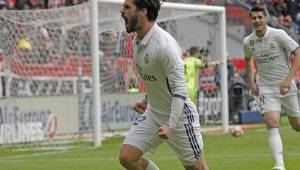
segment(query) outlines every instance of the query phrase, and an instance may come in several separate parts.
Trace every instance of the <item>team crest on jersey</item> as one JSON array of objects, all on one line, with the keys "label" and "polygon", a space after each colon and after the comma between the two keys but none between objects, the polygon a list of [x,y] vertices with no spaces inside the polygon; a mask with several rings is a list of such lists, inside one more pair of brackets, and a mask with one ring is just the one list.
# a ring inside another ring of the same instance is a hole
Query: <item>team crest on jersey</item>
[{"label": "team crest on jersey", "polygon": [[274,43],[270,43],[269,45],[270,49],[275,49],[275,44]]},{"label": "team crest on jersey", "polygon": [[144,64],[148,64],[150,61],[150,57],[148,53],[146,53],[144,57]]}]

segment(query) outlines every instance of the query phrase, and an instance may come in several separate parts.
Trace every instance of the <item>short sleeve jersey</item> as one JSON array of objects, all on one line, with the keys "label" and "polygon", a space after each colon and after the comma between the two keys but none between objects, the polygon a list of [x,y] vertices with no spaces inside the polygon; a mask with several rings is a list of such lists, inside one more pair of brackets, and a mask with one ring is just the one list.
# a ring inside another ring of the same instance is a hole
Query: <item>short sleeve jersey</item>
[{"label": "short sleeve jersey", "polygon": [[[148,98],[149,108],[151,110],[155,113],[166,115],[170,115],[171,111],[171,103],[173,95],[187,97],[184,75],[183,66],[183,62],[181,58],[182,53],[180,48],[176,40],[167,32],[154,23],[154,24],[148,32],[140,43],[135,42],[133,47],[136,61],[136,67],[139,74],[142,79],[143,79]],[[185,100],[186,104],[190,105],[192,104],[190,100]]]},{"label": "short sleeve jersey", "polygon": [[[291,67],[291,52],[295,51],[298,47],[298,44],[283,30],[270,27],[267,27],[266,34],[262,37],[258,37],[254,32],[245,38],[243,42],[245,56],[246,58],[253,57],[256,59],[257,71],[259,77],[258,86],[266,86],[271,87],[278,88],[288,73]],[[294,80],[291,85],[291,89],[295,90],[296,86]]]}]

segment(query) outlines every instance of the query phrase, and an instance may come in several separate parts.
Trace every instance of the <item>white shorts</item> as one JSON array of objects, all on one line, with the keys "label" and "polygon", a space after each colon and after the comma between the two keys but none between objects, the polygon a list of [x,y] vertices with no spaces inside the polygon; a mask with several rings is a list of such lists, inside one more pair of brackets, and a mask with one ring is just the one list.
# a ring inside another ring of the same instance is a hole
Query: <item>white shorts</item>
[{"label": "white shorts", "polygon": [[282,112],[280,111],[283,110],[288,116],[293,117],[300,117],[300,110],[299,106],[298,97],[297,95],[291,95],[280,97],[264,95],[261,95],[259,101],[261,109],[261,113],[263,114],[267,112],[274,111]]},{"label": "white shorts", "polygon": [[142,151],[145,152],[156,147],[165,141],[169,144],[172,149],[176,154],[184,166],[190,166],[194,165],[197,160],[200,156],[201,152],[203,148],[203,144],[202,137],[200,131],[199,116],[196,110],[192,112],[188,107],[185,107],[185,113],[178,119],[178,123],[175,130],[172,133],[171,137],[167,140],[162,139],[157,135],[157,131],[160,126],[164,124],[168,121],[169,116],[165,115],[159,115],[155,114],[148,110],[135,121],[123,143],[123,144],[127,144],[132,145],[138,148]]}]

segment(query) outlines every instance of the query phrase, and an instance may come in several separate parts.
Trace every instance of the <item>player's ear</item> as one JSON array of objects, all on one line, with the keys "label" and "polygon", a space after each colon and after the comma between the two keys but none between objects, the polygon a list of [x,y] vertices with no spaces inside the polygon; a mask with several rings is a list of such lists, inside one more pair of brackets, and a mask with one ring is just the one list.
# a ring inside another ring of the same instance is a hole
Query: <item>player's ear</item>
[{"label": "player's ear", "polygon": [[148,10],[145,8],[143,8],[139,11],[141,11],[142,16],[147,16]]}]

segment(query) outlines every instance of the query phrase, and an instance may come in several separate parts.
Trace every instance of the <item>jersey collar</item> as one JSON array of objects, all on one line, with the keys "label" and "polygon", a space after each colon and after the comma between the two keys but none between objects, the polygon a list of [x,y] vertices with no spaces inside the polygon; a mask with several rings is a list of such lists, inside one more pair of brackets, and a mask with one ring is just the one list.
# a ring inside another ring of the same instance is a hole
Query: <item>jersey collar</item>
[{"label": "jersey collar", "polygon": [[149,41],[155,30],[155,28],[156,30],[158,26],[154,21],[154,23],[151,28],[147,33],[141,42],[142,45],[147,45],[147,44]]},{"label": "jersey collar", "polygon": [[254,34],[257,39],[260,39],[268,36],[270,29],[270,27],[268,26],[266,26],[266,31],[263,37],[258,37],[254,31]]}]

